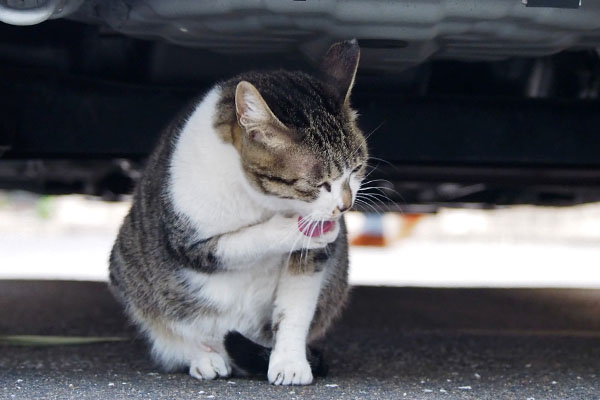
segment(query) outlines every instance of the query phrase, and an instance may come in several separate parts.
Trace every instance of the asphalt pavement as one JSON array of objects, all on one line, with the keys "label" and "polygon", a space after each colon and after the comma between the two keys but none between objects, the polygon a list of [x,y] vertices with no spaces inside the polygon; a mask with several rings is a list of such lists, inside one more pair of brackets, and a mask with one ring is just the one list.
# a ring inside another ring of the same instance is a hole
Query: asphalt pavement
[{"label": "asphalt pavement", "polygon": [[198,382],[184,373],[166,374],[157,369],[148,358],[145,344],[123,318],[120,307],[112,298],[104,283],[63,281],[0,281],[0,335],[47,335],[124,338],[122,341],[80,345],[44,346],[0,345],[0,399],[371,399],[587,399],[600,400],[600,290],[552,289],[450,289],[357,287],[343,317],[322,345],[330,368],[329,375],[306,387],[273,387],[260,378],[232,378],[210,382]]}]

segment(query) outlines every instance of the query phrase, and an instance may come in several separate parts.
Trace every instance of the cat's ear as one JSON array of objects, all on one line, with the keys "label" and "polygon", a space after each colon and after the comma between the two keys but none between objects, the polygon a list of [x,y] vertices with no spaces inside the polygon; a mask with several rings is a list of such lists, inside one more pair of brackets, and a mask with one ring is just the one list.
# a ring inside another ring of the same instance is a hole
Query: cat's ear
[{"label": "cat's ear", "polygon": [[323,79],[334,88],[335,94],[343,103],[347,103],[349,99],[351,90],[353,86],[360,56],[360,48],[356,39],[339,42],[332,45],[327,52],[321,64],[320,71]]},{"label": "cat's ear", "polygon": [[283,123],[275,116],[255,86],[246,81],[242,81],[237,84],[235,95],[235,102],[237,118],[239,124],[250,135],[253,140],[260,142],[267,146],[276,147],[284,145],[287,141],[287,129]]},{"label": "cat's ear", "polygon": [[239,124],[246,129],[251,129],[255,127],[260,127],[266,125],[273,124],[281,128],[286,128],[273,113],[255,86],[246,81],[240,81],[236,87],[235,98],[236,112]]},{"label": "cat's ear", "polygon": [[243,128],[250,139],[271,148],[279,148],[284,147],[290,143],[289,129],[275,116],[257,89],[249,82],[245,81],[241,81],[237,86],[235,90],[235,111],[237,115],[238,124]]}]

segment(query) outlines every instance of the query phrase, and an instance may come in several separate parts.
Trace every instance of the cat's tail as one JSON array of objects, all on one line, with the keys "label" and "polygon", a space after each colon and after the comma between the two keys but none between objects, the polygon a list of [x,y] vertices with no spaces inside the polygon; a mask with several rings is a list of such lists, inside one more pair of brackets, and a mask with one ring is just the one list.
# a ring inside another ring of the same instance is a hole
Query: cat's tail
[{"label": "cat's tail", "polygon": [[[256,375],[265,375],[267,374],[271,348],[265,347],[252,341],[236,331],[230,331],[225,337],[224,344],[229,357],[238,368],[249,374]],[[307,351],[307,357],[314,377],[326,377],[328,368],[324,361],[322,352],[308,346]]]}]

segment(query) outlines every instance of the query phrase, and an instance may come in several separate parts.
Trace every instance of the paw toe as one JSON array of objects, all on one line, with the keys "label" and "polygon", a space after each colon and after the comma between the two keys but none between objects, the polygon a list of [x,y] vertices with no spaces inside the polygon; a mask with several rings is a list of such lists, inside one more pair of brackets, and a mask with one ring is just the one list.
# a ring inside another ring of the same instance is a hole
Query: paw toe
[{"label": "paw toe", "polygon": [[222,356],[216,353],[206,353],[191,362],[189,373],[192,377],[201,380],[212,380],[218,377],[228,377],[231,373],[231,368]]},{"label": "paw toe", "polygon": [[312,373],[308,362],[304,360],[289,360],[291,361],[281,360],[282,361],[271,362],[268,371],[268,379],[271,384],[276,385],[307,385],[312,383],[313,379]]}]

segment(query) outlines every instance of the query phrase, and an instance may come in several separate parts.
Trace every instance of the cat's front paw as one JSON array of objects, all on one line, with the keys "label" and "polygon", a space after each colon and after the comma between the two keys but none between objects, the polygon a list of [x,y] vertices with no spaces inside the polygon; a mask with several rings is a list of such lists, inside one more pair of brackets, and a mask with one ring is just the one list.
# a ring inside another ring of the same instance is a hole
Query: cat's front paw
[{"label": "cat's front paw", "polygon": [[313,375],[308,361],[304,358],[296,358],[280,356],[274,353],[271,357],[268,370],[268,379],[271,384],[276,385],[310,385],[313,381]]},{"label": "cat's front paw", "polygon": [[308,241],[306,248],[311,249],[319,249],[325,247],[336,240],[339,234],[340,230],[340,225],[338,220],[333,227],[333,228],[319,236],[313,237]]},{"label": "cat's front paw", "polygon": [[192,377],[201,380],[212,380],[218,377],[227,377],[231,375],[231,368],[227,361],[219,354],[214,352],[207,352],[199,355],[194,359],[191,362],[189,373]]},{"label": "cat's front paw", "polygon": [[285,216],[280,214],[276,214],[267,221],[265,227],[270,233],[270,239],[271,245],[280,245],[283,252],[294,251],[298,250],[302,248],[302,244],[306,236],[302,233],[298,227],[298,220],[299,216]]},{"label": "cat's front paw", "polygon": [[[303,225],[302,218],[298,215],[289,217],[277,214],[266,222],[266,229],[268,229],[272,237],[270,241],[273,245],[280,245],[283,252],[290,252],[305,249],[320,249],[325,247],[330,243],[335,241],[340,231],[340,226],[339,221],[335,221],[329,230],[325,232],[323,228],[323,224],[315,222],[314,225],[308,227]],[[313,230],[320,229],[323,233],[313,236]]]}]

